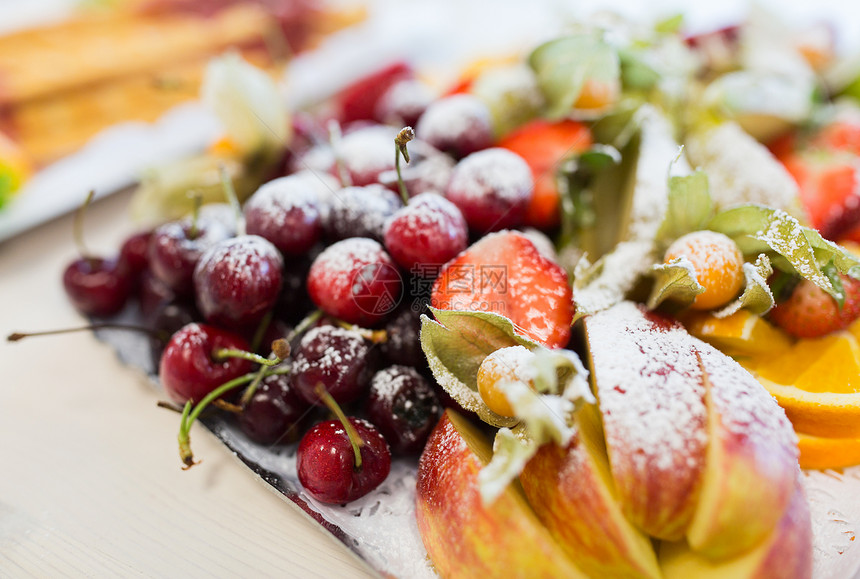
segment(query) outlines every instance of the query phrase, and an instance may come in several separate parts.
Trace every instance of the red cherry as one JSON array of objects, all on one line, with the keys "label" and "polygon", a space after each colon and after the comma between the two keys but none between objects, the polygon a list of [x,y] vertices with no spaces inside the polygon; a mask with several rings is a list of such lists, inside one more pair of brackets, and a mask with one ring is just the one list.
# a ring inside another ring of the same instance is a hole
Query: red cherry
[{"label": "red cherry", "polygon": [[309,271],[307,282],[309,295],[316,305],[328,314],[344,321],[366,327],[382,322],[396,307],[400,299],[402,290],[402,280],[393,260],[378,242],[365,238],[350,238],[331,245],[316,258]]},{"label": "red cherry", "polygon": [[133,280],[138,280],[144,271],[148,266],[148,248],[152,232],[150,231],[144,231],[133,235],[126,239],[121,246],[118,259],[119,266],[130,272],[130,274]]},{"label": "red cherry", "polygon": [[466,94],[459,94],[440,99],[429,105],[419,120],[415,129],[417,137],[427,142],[435,148],[458,157],[463,157],[490,146],[494,139],[491,115],[486,105],[476,97]]},{"label": "red cherry", "polygon": [[249,351],[249,345],[243,338],[230,332],[203,324],[192,323],[182,328],[173,335],[162,353],[159,368],[159,378],[167,394],[173,401],[182,404],[188,401],[198,402],[214,389],[227,382],[251,371],[252,363],[240,358],[226,358],[222,361],[215,359],[215,352],[222,349],[233,349]]},{"label": "red cherry", "polygon": [[433,193],[425,193],[410,200],[408,205],[400,209],[386,221],[384,232],[385,247],[397,263],[406,270],[413,271],[418,264],[441,266],[465,250],[468,244],[468,225],[458,207],[440,195]]},{"label": "red cherry", "polygon": [[260,236],[270,241],[286,256],[299,256],[307,252],[320,239],[322,232],[322,223],[316,179],[303,175],[292,175],[272,180],[261,187],[245,202],[244,211],[247,233]]},{"label": "red cherry", "polygon": [[350,502],[363,496],[380,485],[390,473],[391,457],[387,442],[373,425],[363,419],[349,418],[349,422],[356,431],[363,444],[360,448],[361,466],[356,468],[355,453],[343,424],[338,419],[318,423],[304,435],[297,449],[297,468],[299,481],[310,495],[320,502],[336,504]]},{"label": "red cherry", "polygon": [[63,284],[67,295],[75,308],[83,314],[97,316],[110,316],[122,310],[131,292],[132,281],[128,272],[120,266],[118,260],[97,258],[78,258],[70,264],[63,273]]},{"label": "red cherry", "polygon": [[201,255],[193,274],[197,307],[207,321],[216,325],[238,329],[250,327],[260,322],[265,314],[277,303],[282,285],[283,260],[279,252],[269,241],[254,235],[245,235],[218,242]]},{"label": "red cherry", "polygon": [[193,272],[200,255],[217,242],[231,237],[232,233],[219,219],[204,219],[202,214],[196,225],[196,231],[189,219],[169,222],[160,226],[153,231],[149,247],[149,264],[153,274],[179,296],[193,295]]}]

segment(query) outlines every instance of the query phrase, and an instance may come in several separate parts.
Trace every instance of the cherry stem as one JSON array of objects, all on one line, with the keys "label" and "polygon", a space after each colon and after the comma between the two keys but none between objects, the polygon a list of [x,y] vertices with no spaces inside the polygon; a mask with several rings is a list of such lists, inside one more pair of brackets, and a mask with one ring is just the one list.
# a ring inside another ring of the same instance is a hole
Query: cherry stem
[{"label": "cherry stem", "polygon": [[202,411],[211,403],[226,393],[254,379],[258,373],[249,373],[233,379],[212,390],[198,403],[194,406],[190,400],[184,406],[178,435],[179,451],[180,457],[184,465],[183,470],[187,470],[196,464],[190,446],[190,438],[189,434],[191,426],[197,419]]},{"label": "cherry stem", "polygon": [[291,342],[296,337],[302,334],[321,318],[323,312],[319,308],[309,314],[290,332],[286,338],[287,342]]},{"label": "cherry stem", "polygon": [[[261,366],[252,382],[245,390],[240,400],[240,406],[243,407],[248,403],[254,394],[260,383],[266,375],[266,372],[270,365]],[[280,364],[283,360],[289,356],[290,352],[289,342],[284,339],[279,339],[272,342],[272,352],[270,359],[275,365]]]},{"label": "cherry stem", "polygon": [[73,235],[75,243],[81,256],[85,259],[92,259],[92,256],[87,249],[84,241],[83,226],[84,216],[95,195],[95,190],[90,190],[81,206],[77,210],[73,223]]},{"label": "cherry stem", "polygon": [[217,361],[222,361],[228,358],[238,358],[262,365],[266,367],[274,366],[280,363],[281,359],[275,359],[267,358],[257,354],[237,349],[223,348],[214,351],[213,356]]},{"label": "cherry stem", "polygon": [[327,127],[329,134],[329,141],[334,154],[336,168],[343,187],[348,187],[352,185],[352,180],[347,170],[340,152],[339,146],[342,136],[340,124],[333,119],[328,122]]},{"label": "cherry stem", "polygon": [[384,329],[374,330],[363,328],[344,321],[338,321],[337,324],[341,327],[348,330],[353,331],[361,335],[365,339],[375,344],[378,344],[386,342],[388,338],[387,333]]},{"label": "cherry stem", "polygon": [[225,164],[221,163],[219,166],[219,172],[222,186],[226,196],[235,214],[237,235],[246,235],[244,218],[239,200],[231,178]]},{"label": "cherry stem", "polygon": [[362,459],[360,449],[364,446],[364,442],[360,437],[352,424],[342,410],[336,401],[327,391],[322,383],[317,383],[315,390],[319,398],[323,401],[326,406],[337,418],[343,426],[354,452],[355,458],[355,469],[360,470],[362,466]]},{"label": "cherry stem", "polygon": [[98,323],[89,325],[77,327],[25,333],[19,332],[10,333],[7,337],[7,341],[12,342],[16,342],[29,337],[45,336],[59,334],[73,333],[85,331],[95,331],[103,329],[109,329],[133,331],[146,333],[162,342],[166,342],[170,339],[166,332],[156,330],[142,326],[131,325],[127,324],[105,323]]},{"label": "cherry stem", "polygon": [[410,163],[410,159],[407,147],[407,143],[415,138],[415,133],[411,126],[406,126],[399,132],[395,138],[395,167],[397,175],[400,194],[404,204],[408,204],[409,200],[409,195],[404,181],[402,175],[400,164],[401,154],[406,162]]},{"label": "cherry stem", "polygon": [[199,229],[198,225],[200,209],[202,205],[202,196],[199,191],[189,194],[192,198],[193,205],[191,222],[191,226],[187,237],[192,240],[196,239],[199,234]]}]

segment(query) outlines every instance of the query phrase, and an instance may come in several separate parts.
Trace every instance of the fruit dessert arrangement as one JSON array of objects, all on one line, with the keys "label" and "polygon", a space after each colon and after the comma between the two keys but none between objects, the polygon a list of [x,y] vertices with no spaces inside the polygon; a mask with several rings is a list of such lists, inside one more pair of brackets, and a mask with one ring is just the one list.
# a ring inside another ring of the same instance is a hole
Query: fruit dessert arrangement
[{"label": "fruit dessert arrangement", "polygon": [[[856,391],[860,365],[860,260],[853,250],[860,237],[856,176],[860,123],[851,75],[838,74],[830,37],[778,28],[770,17],[705,34],[685,36],[679,18],[645,26],[613,19],[580,25],[527,54],[481,62],[442,90],[401,62],[363,79],[315,109],[293,113],[245,114],[261,100],[231,98],[227,141],[275,132],[289,137],[281,169],[239,204],[228,169],[198,187],[232,202],[201,205],[195,186],[143,187],[136,202],[195,208],[191,214],[129,238],[114,259],[85,254],[69,266],[62,279],[75,308],[106,323],[134,298],[152,331],[160,381],[178,417],[182,467],[195,465],[189,433],[195,420],[215,415],[233,418],[247,438],[262,445],[294,445],[297,475],[304,492],[319,503],[343,504],[369,493],[386,479],[395,456],[418,456],[414,519],[435,571],[441,576],[700,577],[811,577],[814,539],[802,468],[839,468],[860,462],[860,412]],[[241,62],[230,61],[230,74],[265,83]],[[236,97],[235,83],[221,80],[212,91]]]}]

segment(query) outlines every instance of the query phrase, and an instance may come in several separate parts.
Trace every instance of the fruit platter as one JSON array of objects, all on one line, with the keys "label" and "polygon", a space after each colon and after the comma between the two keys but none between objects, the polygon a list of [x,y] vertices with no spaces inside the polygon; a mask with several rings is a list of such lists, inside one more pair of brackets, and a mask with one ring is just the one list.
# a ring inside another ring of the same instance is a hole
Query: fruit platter
[{"label": "fruit platter", "polygon": [[[691,31],[682,16],[639,21],[604,12],[586,20],[566,20],[530,45],[464,62],[442,74],[409,59],[389,59],[312,103],[286,107],[273,80],[234,53],[212,60],[203,81],[202,100],[220,120],[224,131],[204,152],[154,169],[130,197],[130,213],[142,226],[112,255],[91,254],[84,239],[91,194],[77,211],[73,232],[80,254],[61,274],[68,301],[126,364],[145,373],[160,393],[159,412],[176,417],[176,469],[204,471],[208,461],[195,448],[206,430],[289,504],[306,513],[384,577],[618,577],[853,578],[860,569],[860,399],[860,65],[839,53],[832,28],[786,25],[769,13],[752,9],[746,17],[716,30]],[[11,342],[51,332],[13,333]]]}]

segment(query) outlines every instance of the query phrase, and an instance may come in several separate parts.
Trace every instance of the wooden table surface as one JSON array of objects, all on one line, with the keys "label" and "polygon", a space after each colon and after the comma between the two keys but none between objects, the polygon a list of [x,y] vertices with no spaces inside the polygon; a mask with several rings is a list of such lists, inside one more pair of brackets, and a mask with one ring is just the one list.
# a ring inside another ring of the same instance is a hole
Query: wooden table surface
[{"label": "wooden table surface", "polygon": [[[196,427],[192,434],[195,452],[204,462],[187,472],[181,471],[176,449],[177,414],[155,407],[159,394],[138,371],[121,365],[110,348],[87,333],[0,343],[0,474],[0,576],[249,576],[366,578],[378,576],[324,530],[273,493],[206,431]],[[4,337],[13,331],[53,329],[79,325],[85,320],[68,304],[61,285],[62,270],[75,256],[70,215],[0,244],[0,330]],[[135,226],[125,217],[129,194],[121,193],[92,205],[86,220],[88,245],[93,252],[113,253]]]}]

